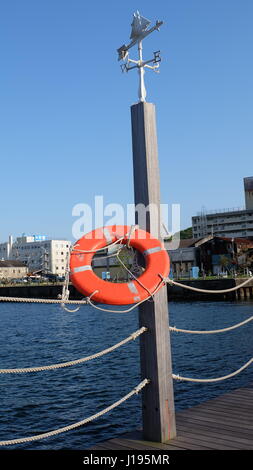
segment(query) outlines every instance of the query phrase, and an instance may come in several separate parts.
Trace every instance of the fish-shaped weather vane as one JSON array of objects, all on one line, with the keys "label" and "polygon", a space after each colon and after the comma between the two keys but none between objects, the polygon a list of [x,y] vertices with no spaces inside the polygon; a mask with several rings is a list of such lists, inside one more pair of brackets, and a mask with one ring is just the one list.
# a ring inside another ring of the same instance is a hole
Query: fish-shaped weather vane
[{"label": "fish-shaped weather vane", "polygon": [[[146,67],[158,73],[159,63],[161,60],[160,55],[160,51],[154,52],[154,58],[147,61],[143,61],[142,52],[142,41],[150,34],[154,31],[159,29],[163,22],[157,20],[155,25],[149,29],[148,28],[151,23],[149,20],[140,15],[138,11],[133,14],[133,20],[131,26],[132,28],[130,37],[131,41],[128,45],[124,45],[117,49],[118,55],[118,60],[122,60],[125,62],[121,67],[123,72],[127,72],[130,70],[137,68],[139,71],[139,100],[144,102],[146,98],[146,92],[144,80],[144,72]],[[129,49],[135,45],[138,44],[139,60],[134,60],[129,58]],[[131,63],[136,65],[130,66]],[[153,65],[148,65],[153,62]]]}]

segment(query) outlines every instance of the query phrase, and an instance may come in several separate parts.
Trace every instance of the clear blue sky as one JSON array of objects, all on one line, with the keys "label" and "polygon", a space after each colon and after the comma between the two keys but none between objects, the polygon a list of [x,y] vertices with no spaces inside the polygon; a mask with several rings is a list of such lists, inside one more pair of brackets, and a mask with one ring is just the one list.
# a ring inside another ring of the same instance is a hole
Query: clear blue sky
[{"label": "clear blue sky", "polygon": [[162,198],[163,203],[181,203],[181,228],[191,226],[191,217],[204,206],[208,209],[239,206],[244,205],[242,177],[253,175],[252,163],[253,151],[253,0],[146,0],[119,2],[115,0],[90,2],[83,0],[9,0],[0,4],[0,127],[1,189],[0,208],[1,212],[0,241],[5,241],[9,234],[45,234],[51,237],[70,237],[73,223],[72,208],[77,202],[93,205],[94,195],[104,195],[105,204],[115,202],[124,205],[133,202],[130,107],[137,99],[137,77],[135,72],[122,75],[115,50],[129,39],[132,14],[137,9],[150,20],[163,19],[164,23],[159,33],[155,32],[144,43],[144,57],[150,58],[154,50],[161,49],[162,59],[160,75],[146,72],[147,101],[156,103]]}]

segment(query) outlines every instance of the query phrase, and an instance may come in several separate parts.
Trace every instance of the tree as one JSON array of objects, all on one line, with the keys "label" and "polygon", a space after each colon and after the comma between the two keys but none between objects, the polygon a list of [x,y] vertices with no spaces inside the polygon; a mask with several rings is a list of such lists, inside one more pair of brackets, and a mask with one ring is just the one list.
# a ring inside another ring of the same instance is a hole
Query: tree
[{"label": "tree", "polygon": [[[179,233],[179,237],[181,240],[184,239],[189,239],[193,238],[192,227],[189,227],[189,228],[182,230]],[[172,241],[172,236],[164,238],[168,241]],[[178,234],[178,232],[173,235],[177,236]]]},{"label": "tree", "polygon": [[187,227],[189,228],[180,231],[180,239],[189,239],[193,237],[192,228],[193,227]]},{"label": "tree", "polygon": [[230,272],[231,264],[231,260],[225,255],[221,255],[220,258],[220,265],[222,268],[222,270],[228,270],[226,271]]}]

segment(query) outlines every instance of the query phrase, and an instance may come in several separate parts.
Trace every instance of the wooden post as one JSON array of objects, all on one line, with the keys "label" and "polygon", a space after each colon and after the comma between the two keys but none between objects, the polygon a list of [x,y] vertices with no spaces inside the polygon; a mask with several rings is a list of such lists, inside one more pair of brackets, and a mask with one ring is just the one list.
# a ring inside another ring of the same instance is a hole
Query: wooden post
[{"label": "wooden post", "polygon": [[[142,378],[148,378],[152,382],[142,391],[143,439],[159,442],[165,442],[176,436],[172,371],[168,311],[167,287],[163,286],[156,294],[153,301],[144,302],[139,308],[139,325],[148,327],[148,332],[140,338],[141,372]],[[144,225],[144,218],[136,217],[136,224],[145,229],[155,236],[153,228],[157,231],[158,224],[160,238],[160,184],[156,127],[155,107],[152,103],[140,102],[131,107],[133,162],[135,205],[142,204],[147,208],[151,204],[155,205],[158,209],[157,213],[152,211],[147,212],[146,225]]]}]

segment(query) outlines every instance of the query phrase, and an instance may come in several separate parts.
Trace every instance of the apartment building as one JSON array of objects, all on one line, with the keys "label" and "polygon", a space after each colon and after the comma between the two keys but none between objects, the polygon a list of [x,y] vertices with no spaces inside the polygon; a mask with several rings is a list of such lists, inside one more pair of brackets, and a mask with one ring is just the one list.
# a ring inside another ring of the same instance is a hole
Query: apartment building
[{"label": "apartment building", "polygon": [[62,277],[65,273],[66,265],[66,260],[71,242],[68,240],[47,240],[46,236],[39,235],[29,236],[23,235],[14,241],[12,236],[10,236],[8,242],[2,243],[0,245],[0,260],[16,260],[20,261],[27,266],[29,272],[36,272],[41,271],[46,274],[55,274]]},{"label": "apartment building", "polygon": [[225,209],[217,211],[211,211],[207,213],[203,211],[192,217],[193,238],[197,239],[208,236],[208,235],[235,238],[246,238],[253,239],[253,177],[246,177],[244,180],[245,208],[239,209],[240,208],[229,209]]}]

